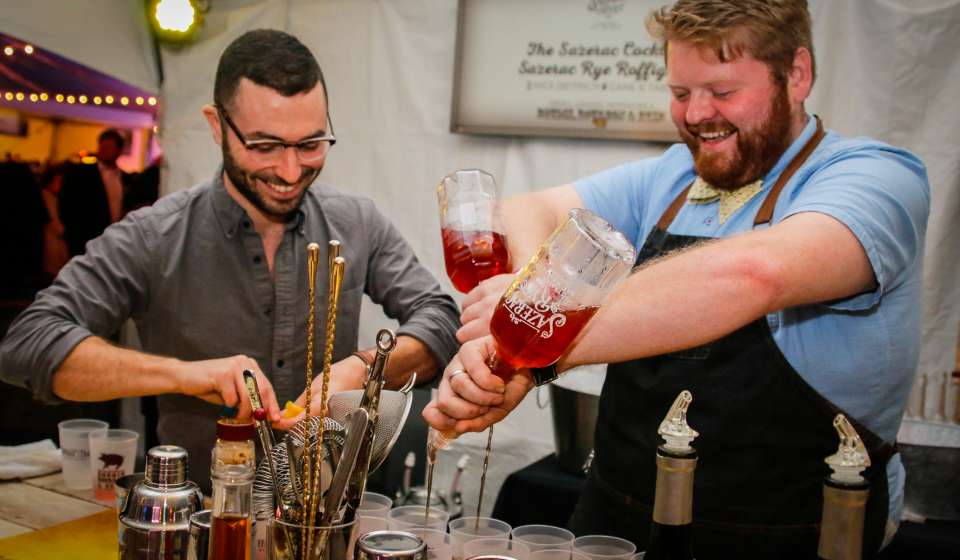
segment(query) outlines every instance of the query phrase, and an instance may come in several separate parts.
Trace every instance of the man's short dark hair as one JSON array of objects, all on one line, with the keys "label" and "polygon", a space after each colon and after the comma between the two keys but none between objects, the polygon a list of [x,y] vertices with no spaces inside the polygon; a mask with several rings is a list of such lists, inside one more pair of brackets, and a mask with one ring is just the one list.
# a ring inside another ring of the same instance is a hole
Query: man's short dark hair
[{"label": "man's short dark hair", "polygon": [[114,141],[118,148],[122,149],[125,144],[125,140],[123,136],[119,132],[119,131],[113,128],[108,128],[100,133],[98,137],[98,143],[103,141],[107,139],[110,139]]},{"label": "man's short dark hair", "polygon": [[260,29],[246,32],[231,43],[222,54],[217,67],[214,88],[214,102],[224,107],[231,102],[241,79],[246,78],[261,86],[268,87],[287,97],[310,91],[320,82],[326,98],[326,87],[321,70],[315,58],[308,48],[292,35],[278,30]]}]

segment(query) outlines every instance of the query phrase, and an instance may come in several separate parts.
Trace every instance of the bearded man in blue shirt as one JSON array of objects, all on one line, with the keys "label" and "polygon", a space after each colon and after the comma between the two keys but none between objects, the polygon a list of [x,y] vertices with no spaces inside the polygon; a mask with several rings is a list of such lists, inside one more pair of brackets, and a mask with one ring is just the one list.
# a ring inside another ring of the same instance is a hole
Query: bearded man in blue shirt
[{"label": "bearded man in blue shirt", "polygon": [[610,362],[600,402],[593,468],[570,525],[575,532],[612,534],[633,540],[642,550],[648,536],[656,474],[657,428],[672,400],[685,388],[695,395],[689,423],[700,432],[694,494],[694,551],[697,558],[815,558],[826,467],[822,460],[837,450],[833,416],[844,411],[863,439],[873,464],[863,473],[870,485],[863,550],[871,556],[893,537],[902,507],[904,469],[893,446],[918,360],[923,245],[930,200],[925,168],[913,154],[868,138],[841,138],[803,107],[816,78],[810,19],[805,0],[681,0],[650,15],[647,28],[665,43],[672,118],[684,143],[671,146],[662,156],[625,164],[570,184],[507,200],[504,216],[514,262],[522,263],[575,206],[599,213],[638,246],[638,269],[610,296],[580,339],[551,372],[521,370],[506,385],[484,365],[494,348],[488,320],[510,276],[491,279],[465,298],[459,339],[467,342],[445,371],[438,398],[422,414],[436,428],[461,432],[482,430],[505,416],[536,383],[579,364]]}]

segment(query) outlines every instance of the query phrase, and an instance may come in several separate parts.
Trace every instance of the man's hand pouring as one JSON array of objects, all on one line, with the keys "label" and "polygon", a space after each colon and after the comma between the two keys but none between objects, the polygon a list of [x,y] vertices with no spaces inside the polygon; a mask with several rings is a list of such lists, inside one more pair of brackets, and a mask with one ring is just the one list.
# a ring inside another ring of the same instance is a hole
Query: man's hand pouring
[{"label": "man's hand pouring", "polygon": [[492,373],[486,364],[494,353],[496,344],[490,335],[466,342],[447,367],[440,382],[438,398],[427,405],[421,414],[429,425],[444,433],[454,432],[458,435],[467,432],[480,432],[501,420],[520,403],[525,396],[535,385],[529,370],[517,370],[507,384]]}]

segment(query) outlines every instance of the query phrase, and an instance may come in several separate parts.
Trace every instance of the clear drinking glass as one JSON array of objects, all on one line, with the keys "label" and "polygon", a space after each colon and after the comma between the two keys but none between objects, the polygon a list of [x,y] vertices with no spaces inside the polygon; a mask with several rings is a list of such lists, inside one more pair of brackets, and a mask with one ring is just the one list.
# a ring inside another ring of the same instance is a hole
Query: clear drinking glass
[{"label": "clear drinking glass", "polygon": [[437,190],[446,272],[455,288],[462,293],[467,293],[483,280],[510,270],[509,256],[504,229],[501,220],[497,185],[492,175],[479,169],[463,169],[446,176],[440,181]]},{"label": "clear drinking glass", "polygon": [[604,297],[629,274],[635,260],[635,249],[624,236],[596,214],[584,209],[572,209],[566,222],[555,230],[521,271],[502,296],[491,318],[490,331],[496,341],[496,355],[491,362],[492,372],[507,381],[516,369],[548,366],[559,359],[597,311]]},{"label": "clear drinking glass", "polygon": [[352,542],[351,537],[354,527],[354,523],[325,526],[316,526],[302,527],[297,523],[288,523],[278,519],[272,519],[271,525],[272,560],[348,560],[353,557],[349,554]]},{"label": "clear drinking glass", "polygon": [[139,435],[136,431],[121,429],[109,429],[90,432],[89,437],[89,443],[90,461],[94,492],[94,497],[99,501],[111,503],[115,502],[116,498],[114,487],[117,480],[133,472],[135,465],[137,446]]}]

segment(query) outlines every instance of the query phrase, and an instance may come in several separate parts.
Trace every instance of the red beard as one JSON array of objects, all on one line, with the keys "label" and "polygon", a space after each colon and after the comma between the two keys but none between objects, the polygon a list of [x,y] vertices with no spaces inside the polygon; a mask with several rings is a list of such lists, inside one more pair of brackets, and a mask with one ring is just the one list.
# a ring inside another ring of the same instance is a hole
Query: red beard
[{"label": "red beard", "polygon": [[[695,170],[700,177],[716,188],[724,190],[733,190],[761,178],[770,171],[789,146],[791,113],[786,88],[782,86],[770,106],[767,117],[756,129],[750,130],[738,129],[724,119],[685,126],[678,131],[693,155]],[[701,151],[699,133],[723,131],[737,131],[737,149],[732,158],[724,154]]]}]

